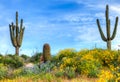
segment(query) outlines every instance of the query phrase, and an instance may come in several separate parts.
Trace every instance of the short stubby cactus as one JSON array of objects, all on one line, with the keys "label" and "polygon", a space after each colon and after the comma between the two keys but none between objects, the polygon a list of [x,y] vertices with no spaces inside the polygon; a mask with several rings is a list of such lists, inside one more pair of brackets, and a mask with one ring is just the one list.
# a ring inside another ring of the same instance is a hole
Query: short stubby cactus
[{"label": "short stubby cactus", "polygon": [[43,46],[43,56],[44,64],[47,60],[48,62],[51,58],[50,47],[48,43],[45,43]]},{"label": "short stubby cactus", "polygon": [[12,44],[15,48],[15,54],[18,55],[19,55],[19,49],[21,46],[23,38],[24,31],[25,27],[23,27],[23,19],[21,19],[20,28],[18,25],[18,12],[16,12],[16,25],[14,25],[13,21],[10,26],[10,23],[9,25],[10,31],[10,35]]},{"label": "short stubby cactus", "polygon": [[106,20],[106,30],[107,34],[106,32],[107,36],[106,38],[101,28],[100,24],[99,19],[97,19],[97,23],[100,34],[103,41],[107,42],[107,49],[110,50],[111,50],[111,41],[115,38],[117,29],[118,21],[118,17],[116,17],[116,19],[114,29],[112,36],[111,37],[110,30],[110,25],[109,12],[109,7],[110,6],[106,5],[106,14],[105,12]]}]

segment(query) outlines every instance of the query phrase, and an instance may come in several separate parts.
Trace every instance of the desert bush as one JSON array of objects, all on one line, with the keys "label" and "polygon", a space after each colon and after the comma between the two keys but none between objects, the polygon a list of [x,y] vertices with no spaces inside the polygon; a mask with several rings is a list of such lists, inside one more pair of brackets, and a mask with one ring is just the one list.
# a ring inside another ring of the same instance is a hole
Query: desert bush
[{"label": "desert bush", "polygon": [[7,67],[2,64],[0,64],[0,79],[2,79],[6,77],[7,75]]},{"label": "desert bush", "polygon": [[40,72],[47,73],[47,72],[51,72],[53,67],[55,66],[54,63],[50,62],[52,61],[48,61],[45,63],[40,64]]},{"label": "desert bush", "polygon": [[56,56],[55,58],[54,56],[54,61],[56,62],[55,65],[61,68],[62,70],[62,68],[66,68],[68,66],[74,66],[75,62],[74,64],[74,57],[76,57],[76,52],[77,54],[76,50],[72,49],[66,49],[62,50],[59,52],[58,53]]},{"label": "desert bush", "polygon": [[64,77],[64,71],[58,70],[54,73],[56,77]]},{"label": "desert bush", "polygon": [[5,57],[4,55],[3,63],[9,67],[13,68],[13,69],[21,67],[24,65],[23,58],[20,57],[15,55],[9,55],[11,56],[7,55]]},{"label": "desert bush", "polygon": [[17,68],[19,69],[15,69],[12,73],[12,74],[14,78],[17,77],[22,76],[23,68]]},{"label": "desert bush", "polygon": [[75,54],[77,53],[75,49],[65,49],[60,51],[59,51],[57,55],[58,59],[61,60],[62,60],[62,58],[66,57],[71,58],[77,55]]},{"label": "desert bush", "polygon": [[20,75],[33,75],[31,74],[35,75],[33,74],[39,74],[40,73],[40,69],[39,69],[38,65],[34,65],[33,67],[23,67],[23,69],[21,71]]},{"label": "desert bush", "polygon": [[97,74],[99,74],[99,66],[96,65],[95,61],[83,60],[78,64],[76,71],[82,75],[87,75],[89,77],[97,77]]},{"label": "desert bush", "polygon": [[65,76],[69,77],[67,78],[70,79],[75,78],[76,74],[75,75],[75,70],[71,67],[66,67],[64,71],[65,71],[64,74],[65,72]]},{"label": "desert bush", "polygon": [[37,63],[41,62],[40,61],[40,56],[43,54],[41,53],[36,52],[30,59],[30,62]]},{"label": "desert bush", "polygon": [[[98,78],[97,82],[114,82],[116,81],[112,78],[114,77],[112,73],[110,71],[106,70],[102,70],[100,74],[97,76],[99,76],[99,80]],[[117,80],[117,82],[118,82],[118,81]]]},{"label": "desert bush", "polygon": [[21,57],[25,59],[25,60],[29,58],[30,58],[30,57],[24,54],[22,54]]},{"label": "desert bush", "polygon": [[3,57],[4,56],[0,55],[0,63],[3,63]]},{"label": "desert bush", "polygon": [[[68,72],[70,73],[67,75],[69,78],[70,76],[68,75],[71,74],[71,78],[73,74],[74,77],[75,73],[75,72],[79,74],[83,75],[83,74],[88,76],[89,77],[97,77],[97,73],[98,75],[100,71],[99,71],[102,66],[102,65],[99,61],[99,59],[95,56],[98,54],[97,50],[92,50],[94,51],[90,50],[84,50],[77,52],[73,49],[64,49],[66,50],[61,50],[57,55],[55,58],[57,60],[58,64],[57,65],[55,65],[59,67],[59,69],[64,70],[69,67],[70,69],[68,70],[74,69],[70,72],[72,73]],[[59,66],[58,65],[59,63]]]},{"label": "desert bush", "polygon": [[[41,78],[43,81],[44,82],[53,82],[53,81],[55,78],[55,76],[50,73],[45,73],[43,77],[42,75]],[[45,78],[47,79],[44,79]]]}]

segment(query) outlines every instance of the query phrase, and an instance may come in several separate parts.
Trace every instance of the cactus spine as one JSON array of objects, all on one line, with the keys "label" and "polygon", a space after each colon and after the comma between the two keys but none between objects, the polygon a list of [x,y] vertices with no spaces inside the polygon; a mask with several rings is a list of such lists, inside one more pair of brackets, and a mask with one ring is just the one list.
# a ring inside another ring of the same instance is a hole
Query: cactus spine
[{"label": "cactus spine", "polygon": [[49,44],[47,44],[47,43],[43,45],[43,57],[44,63],[49,60],[51,59],[50,47]]},{"label": "cactus spine", "polygon": [[19,49],[21,46],[23,38],[23,34],[24,34],[25,27],[23,27],[23,19],[21,19],[20,28],[18,25],[18,12],[16,12],[16,25],[14,25],[13,21],[10,26],[10,23],[9,25],[10,35],[12,44],[15,48],[15,54],[18,55],[19,55]]},{"label": "cactus spine", "polygon": [[107,49],[111,50],[111,40],[113,40],[115,38],[117,29],[118,21],[118,17],[116,17],[116,19],[114,29],[112,36],[111,37],[110,30],[110,25],[109,12],[109,7],[110,6],[106,5],[106,10],[105,14],[106,18],[106,28],[107,36],[106,38],[101,28],[100,24],[99,19],[97,19],[97,23],[100,34],[103,41],[107,42]]}]

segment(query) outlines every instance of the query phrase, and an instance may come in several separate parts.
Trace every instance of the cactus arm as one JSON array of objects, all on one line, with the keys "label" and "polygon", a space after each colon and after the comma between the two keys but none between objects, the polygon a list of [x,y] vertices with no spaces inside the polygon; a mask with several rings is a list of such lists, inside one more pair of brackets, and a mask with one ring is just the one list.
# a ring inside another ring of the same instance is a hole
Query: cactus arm
[{"label": "cactus arm", "polygon": [[18,27],[19,29],[18,24],[18,12],[16,12],[16,41],[18,37]]},{"label": "cactus arm", "polygon": [[107,4],[106,6],[106,10],[105,14],[106,18],[106,27],[107,35],[107,39],[110,40],[110,25],[109,12],[109,8]]},{"label": "cactus arm", "polygon": [[18,12],[16,12],[16,40],[18,46],[19,44],[19,32],[18,19]]},{"label": "cactus arm", "polygon": [[107,40],[110,40],[110,20],[108,19],[107,23],[108,21],[108,24],[107,27],[108,25],[107,30]]},{"label": "cactus arm", "polygon": [[97,18],[97,23],[100,34],[103,41],[107,41],[107,39],[104,35],[102,30],[98,19]]},{"label": "cactus arm", "polygon": [[16,47],[17,47],[17,43],[15,35],[15,32],[16,28],[14,24],[12,24],[13,36],[13,42],[15,46]]},{"label": "cactus arm", "polygon": [[19,47],[21,47],[22,42],[24,33],[25,27],[21,29],[19,30],[21,30],[19,36]]},{"label": "cactus arm", "polygon": [[118,21],[119,20],[117,16],[116,19],[114,29],[111,39],[112,40],[115,38],[117,29]]},{"label": "cactus arm", "polygon": [[[25,27],[23,27],[23,19],[21,19],[21,23],[20,23],[20,32],[19,32],[19,44],[18,45],[20,47],[22,43],[22,40],[23,40],[23,34],[24,34]],[[22,28],[23,27],[23,28]]]},{"label": "cactus arm", "polygon": [[18,45],[20,47],[22,43],[22,36],[23,38],[22,29],[23,23],[23,19],[21,19],[20,26],[19,36]]},{"label": "cactus arm", "polygon": [[23,23],[23,19],[21,19],[20,26],[20,33],[22,31]]},{"label": "cactus arm", "polygon": [[18,12],[16,12],[16,25],[18,28]]},{"label": "cactus arm", "polygon": [[15,27],[13,23],[10,25],[9,26],[10,32],[11,42],[12,40],[12,44],[15,48],[17,46],[15,37],[15,33],[14,30],[15,32]]},{"label": "cactus arm", "polygon": [[13,31],[11,25],[9,24],[10,33],[10,37],[13,45],[15,48],[13,37]]}]

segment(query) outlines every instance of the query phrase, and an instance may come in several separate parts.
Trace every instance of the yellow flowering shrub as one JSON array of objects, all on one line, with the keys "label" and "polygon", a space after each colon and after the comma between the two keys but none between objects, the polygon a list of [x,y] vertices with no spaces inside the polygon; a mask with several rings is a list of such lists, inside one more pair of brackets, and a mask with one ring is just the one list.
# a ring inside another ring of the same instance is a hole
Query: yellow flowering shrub
[{"label": "yellow flowering shrub", "polygon": [[103,71],[102,69],[101,74],[99,74],[99,80],[98,78],[97,82],[112,82],[113,80],[113,75],[110,71],[104,70]]},{"label": "yellow flowering shrub", "polygon": [[74,57],[76,57],[76,51],[73,49],[66,49],[62,50],[57,54],[56,59],[59,64],[59,67],[62,69],[68,66],[73,66],[75,63]]},{"label": "yellow flowering shrub", "polygon": [[[64,72],[65,68],[69,67],[73,69],[74,69],[74,71],[78,74],[85,75],[89,77],[97,77],[101,79],[101,81],[104,80],[106,81],[106,79],[103,79],[102,76],[106,76],[106,78],[110,77],[111,76],[111,79],[115,81],[116,79],[120,77],[120,56],[118,52],[119,51],[112,51],[100,49],[95,48],[95,49],[90,50],[86,49],[78,51],[78,53],[76,50],[72,49],[65,49],[60,51],[56,56],[56,61],[59,62],[59,65],[55,65],[57,66],[57,69],[63,70]],[[102,70],[106,70],[103,68],[107,68],[108,71],[99,71]],[[108,76],[105,75],[109,74],[110,72],[110,75]],[[110,78],[108,79],[109,80]]]},{"label": "yellow flowering shrub", "polygon": [[65,50],[60,50],[57,55],[58,58],[61,59],[64,57],[74,57],[76,54],[76,50],[74,49],[63,49]]}]

